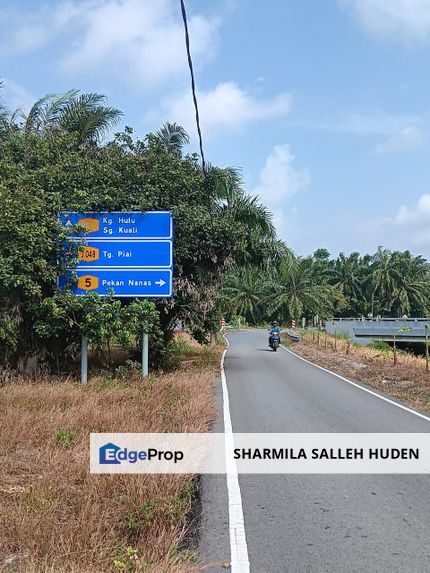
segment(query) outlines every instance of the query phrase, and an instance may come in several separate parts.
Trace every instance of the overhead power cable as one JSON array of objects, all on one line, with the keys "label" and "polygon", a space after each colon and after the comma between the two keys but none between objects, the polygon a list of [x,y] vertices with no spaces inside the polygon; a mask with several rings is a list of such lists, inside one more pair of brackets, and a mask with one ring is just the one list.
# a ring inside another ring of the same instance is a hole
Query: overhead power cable
[{"label": "overhead power cable", "polygon": [[189,35],[186,10],[184,0],[180,0],[185,34],[185,41],[187,53],[188,63],[190,71],[191,79],[191,86],[195,112],[196,123],[199,140],[200,152],[202,161],[202,165],[203,173],[206,173],[206,167],[203,146],[202,134],[201,132],[200,121],[196,91],[195,80],[192,60],[191,55]]}]

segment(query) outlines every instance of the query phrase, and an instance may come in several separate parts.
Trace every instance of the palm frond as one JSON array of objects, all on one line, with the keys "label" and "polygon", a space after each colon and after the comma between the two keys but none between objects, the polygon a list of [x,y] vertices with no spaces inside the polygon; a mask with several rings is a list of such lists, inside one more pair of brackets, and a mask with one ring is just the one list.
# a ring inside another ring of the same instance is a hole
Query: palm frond
[{"label": "palm frond", "polygon": [[[0,102],[0,128],[2,131],[6,129],[10,124],[10,116],[9,112],[4,104]],[[0,80],[0,90],[3,86],[3,81]]]},{"label": "palm frond", "polygon": [[155,134],[158,140],[165,144],[168,149],[177,154],[181,155],[184,146],[190,144],[190,136],[183,127],[175,123],[165,122],[161,128]]},{"label": "palm frond", "polygon": [[29,112],[26,119],[25,126],[25,131],[41,132],[45,132],[51,128],[58,124],[66,108],[76,97],[79,91],[73,89],[61,94],[47,94],[35,102]]},{"label": "palm frond", "polygon": [[101,139],[119,120],[122,115],[121,111],[106,105],[107,100],[106,96],[96,93],[87,93],[79,95],[79,90],[73,89],[61,94],[48,94],[35,102],[26,118],[24,128],[27,132],[31,131],[44,135],[55,129],[59,129],[69,133],[77,133],[80,143]]},{"label": "palm frond", "polygon": [[81,143],[99,140],[119,121],[123,114],[119,109],[104,105],[107,100],[106,96],[96,93],[80,94],[80,96],[71,100],[65,105],[58,123],[59,127],[70,133],[77,133]]},{"label": "palm frond", "polygon": [[243,181],[243,175],[241,169],[236,167],[216,167],[207,162],[206,167],[206,180],[207,188],[215,201],[227,202],[227,206],[236,199],[244,194]]}]

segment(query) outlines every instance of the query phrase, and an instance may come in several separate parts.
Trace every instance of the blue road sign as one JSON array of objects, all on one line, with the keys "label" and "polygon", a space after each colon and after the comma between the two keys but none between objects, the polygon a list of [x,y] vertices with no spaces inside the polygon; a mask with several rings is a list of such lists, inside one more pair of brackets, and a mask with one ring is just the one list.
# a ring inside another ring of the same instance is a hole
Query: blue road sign
[{"label": "blue road sign", "polygon": [[91,292],[97,293],[102,296],[113,296],[123,298],[163,298],[172,296],[172,271],[164,269],[98,269],[93,271],[89,269],[78,269],[73,272],[78,277],[74,281],[71,273],[69,277],[63,276],[59,278],[59,287],[63,288],[68,284],[72,284],[72,292],[78,296],[83,296]]},{"label": "blue road sign", "polygon": [[172,265],[172,240],[149,241],[141,240],[128,241],[120,240],[101,240],[85,238],[80,241],[76,240],[80,247],[78,254],[78,268],[167,268],[171,269]]},{"label": "blue road sign", "polygon": [[[102,212],[96,213],[86,212],[82,213],[70,212],[66,212],[60,213],[60,221],[66,227],[72,227],[78,225],[86,229],[85,235],[92,238],[152,239],[172,239],[172,222],[171,213],[167,211],[152,212],[148,212],[133,212],[129,213],[115,212]],[[70,236],[83,236],[78,234],[73,230]]]},{"label": "blue road sign", "polygon": [[[68,241],[65,246],[66,250],[70,250],[72,242],[80,244],[76,269],[59,278],[58,284],[61,289],[70,284],[74,294],[80,297],[92,291],[104,296],[143,298],[163,298],[172,296],[173,239],[172,234],[172,219],[170,211],[159,212],[109,213],[86,213],[65,212],[60,214],[60,221],[67,228],[71,228]],[[75,226],[83,227],[83,232],[79,235],[76,231]]]}]

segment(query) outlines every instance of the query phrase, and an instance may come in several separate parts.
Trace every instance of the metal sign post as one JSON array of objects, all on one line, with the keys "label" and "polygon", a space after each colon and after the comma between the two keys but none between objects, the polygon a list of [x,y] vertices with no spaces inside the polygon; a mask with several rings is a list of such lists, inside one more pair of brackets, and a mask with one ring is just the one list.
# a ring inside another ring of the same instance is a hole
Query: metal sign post
[{"label": "metal sign post", "polygon": [[81,351],[81,384],[87,384],[88,376],[88,340],[87,336],[83,335],[82,334]]},{"label": "metal sign post", "polygon": [[144,332],[142,338],[142,373],[143,377],[147,377],[149,373],[149,365],[148,361],[149,349],[149,340],[148,333]]},{"label": "metal sign post", "polygon": [[429,337],[428,335],[429,325],[427,324],[424,325],[425,329],[425,347],[426,367],[426,371],[429,372]]}]

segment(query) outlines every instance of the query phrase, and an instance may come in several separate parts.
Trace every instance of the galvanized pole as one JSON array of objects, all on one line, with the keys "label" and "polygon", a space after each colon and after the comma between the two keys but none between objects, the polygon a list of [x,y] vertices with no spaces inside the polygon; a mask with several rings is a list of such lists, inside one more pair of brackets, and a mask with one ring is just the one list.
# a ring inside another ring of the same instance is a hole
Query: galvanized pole
[{"label": "galvanized pole", "polygon": [[149,346],[148,333],[144,332],[142,338],[142,373],[143,377],[147,377],[149,373],[149,365],[148,361],[149,351]]},{"label": "galvanized pole", "polygon": [[426,365],[426,371],[429,372],[429,344],[428,333],[429,325],[427,324],[425,324],[425,345]]},{"label": "galvanized pole", "polygon": [[83,335],[82,334],[81,351],[81,384],[87,384],[88,378],[88,340],[87,336]]}]

